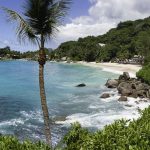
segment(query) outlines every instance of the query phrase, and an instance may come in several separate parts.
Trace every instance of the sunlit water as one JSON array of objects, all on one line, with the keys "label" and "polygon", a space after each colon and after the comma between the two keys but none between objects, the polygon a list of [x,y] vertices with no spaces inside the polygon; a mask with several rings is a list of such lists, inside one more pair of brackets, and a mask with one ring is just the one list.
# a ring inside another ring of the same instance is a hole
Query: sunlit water
[{"label": "sunlit water", "polygon": [[[108,78],[115,78],[119,76],[117,74],[109,73],[97,68],[86,67],[80,65],[70,64],[52,63],[48,62],[45,67],[45,79],[47,98],[50,116],[52,123],[51,125],[52,129],[53,144],[57,143],[67,131],[71,123],[76,121],[80,122],[83,126],[93,130],[100,129],[104,127],[104,125],[108,124],[112,122],[116,119],[123,118],[130,118],[137,117],[137,106],[133,105],[134,107],[129,108],[122,104],[117,101],[119,97],[115,90],[110,91],[104,85]],[[21,61],[7,61],[3,62],[0,62],[0,133],[5,134],[9,134],[17,136],[20,139],[44,140],[43,127],[43,122],[41,110],[40,101],[38,79],[38,66],[37,62]],[[108,91],[114,96],[106,100],[100,99],[100,95],[104,92]],[[81,88],[75,87],[76,85],[84,82],[88,86]],[[133,104],[133,100],[131,103]]]}]

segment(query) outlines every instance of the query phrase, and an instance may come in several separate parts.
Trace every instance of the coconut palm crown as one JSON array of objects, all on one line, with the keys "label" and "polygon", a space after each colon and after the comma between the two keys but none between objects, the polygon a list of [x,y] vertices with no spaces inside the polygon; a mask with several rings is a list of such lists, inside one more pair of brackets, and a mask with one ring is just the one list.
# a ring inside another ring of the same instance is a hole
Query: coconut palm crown
[{"label": "coconut palm crown", "polygon": [[58,31],[57,27],[59,26],[62,21],[63,18],[66,14],[69,7],[68,7],[70,3],[70,0],[26,0],[26,1],[23,8],[24,9],[23,16],[22,16],[16,12],[7,8],[3,8],[6,12],[8,15],[8,20],[10,21],[14,21],[18,23],[17,30],[17,34],[20,40],[24,41],[26,39],[30,40],[32,42],[37,42],[40,47],[41,37],[42,37],[44,41],[51,39],[51,37],[56,33],[54,32]]},{"label": "coconut palm crown", "polygon": [[39,81],[40,91],[41,103],[43,114],[45,129],[46,142],[52,146],[51,137],[50,125],[49,114],[46,99],[45,89],[44,82],[44,65],[46,62],[46,56],[44,46],[45,48],[45,42],[51,39],[54,34],[58,31],[58,27],[63,20],[63,19],[66,14],[70,4],[71,0],[26,0],[23,9],[24,11],[22,15],[21,15],[14,11],[7,8],[3,8],[3,9],[6,13],[8,16],[8,20],[10,21],[14,21],[17,25],[17,35],[20,41],[23,41],[28,40],[36,44],[38,44],[39,48],[39,60],[38,58],[39,66]]}]

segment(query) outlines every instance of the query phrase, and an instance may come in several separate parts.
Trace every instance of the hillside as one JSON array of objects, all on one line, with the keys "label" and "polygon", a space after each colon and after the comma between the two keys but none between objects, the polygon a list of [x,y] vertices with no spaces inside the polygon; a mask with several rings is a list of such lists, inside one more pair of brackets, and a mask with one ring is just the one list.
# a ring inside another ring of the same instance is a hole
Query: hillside
[{"label": "hillside", "polygon": [[55,51],[51,53],[51,58],[54,59],[60,59],[64,57],[68,57],[72,60],[77,61],[81,60],[88,61],[112,61],[117,58],[122,60],[131,58],[135,55],[143,55],[148,56],[150,47],[150,17],[147,18],[134,21],[128,21],[119,23],[117,27],[112,29],[108,32],[106,34],[95,37],[93,36],[89,36],[84,38],[80,38],[76,41],[69,41],[61,44]]}]

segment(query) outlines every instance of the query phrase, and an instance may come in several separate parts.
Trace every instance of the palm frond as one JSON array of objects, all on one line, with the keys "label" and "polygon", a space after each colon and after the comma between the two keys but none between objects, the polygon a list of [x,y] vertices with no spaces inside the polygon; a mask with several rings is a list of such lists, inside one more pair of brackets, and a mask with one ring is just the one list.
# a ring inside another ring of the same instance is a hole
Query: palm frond
[{"label": "palm frond", "polygon": [[24,14],[23,12],[24,18],[14,11],[6,8],[3,8],[3,9],[8,15],[9,21],[14,21],[18,23],[17,30],[17,34],[20,40],[24,41],[26,38],[35,43],[37,41],[39,45],[39,40],[38,36],[41,35],[44,37],[44,41],[48,40],[55,36],[59,26],[62,22],[64,18],[64,17],[67,13],[68,8],[69,10],[69,5],[71,2],[71,0],[28,0],[24,1],[26,2],[24,6]]},{"label": "palm frond", "polygon": [[60,1],[56,0],[55,1],[57,2],[54,2],[50,9],[50,13],[53,13],[57,19],[61,19],[62,18],[66,15],[69,8],[69,4],[71,3],[71,0],[58,0]]},{"label": "palm frond", "polygon": [[25,10],[24,14],[27,19],[27,21],[30,25],[31,27],[35,29],[37,35],[38,34],[43,34],[44,31],[45,33],[45,24],[47,20],[49,13],[48,15],[49,6],[51,6],[53,0],[26,0],[25,7],[24,5]]},{"label": "palm frond", "polygon": [[19,41],[22,42],[22,41],[24,42],[26,38],[33,43],[37,42],[36,39],[37,41],[36,37],[37,38],[35,34],[34,35],[34,31],[22,17],[16,12],[12,10],[5,8],[2,9],[6,12],[6,13],[8,17],[8,21],[13,22],[14,20],[15,24],[17,21],[17,31],[16,31]]},{"label": "palm frond", "polygon": [[[54,0],[52,4],[52,5],[49,6],[48,15],[47,21],[45,23],[46,26],[44,26],[50,29],[49,31],[50,31],[49,33],[47,32],[46,34],[47,38],[54,37],[59,30],[58,31],[58,26],[60,26],[63,21],[65,15],[66,15],[69,8],[69,4],[71,3],[71,0]],[[50,34],[49,34],[50,32],[52,33]]]},{"label": "palm frond", "polygon": [[51,37],[55,36],[55,34],[58,30],[58,26],[60,25],[63,20],[63,19],[66,14],[68,9],[69,9],[69,5],[71,2],[71,0],[27,0],[24,9],[25,7],[25,12],[24,14],[27,18],[27,20],[31,27],[35,29],[37,35],[38,34],[43,34],[45,38],[45,40],[49,40]]}]

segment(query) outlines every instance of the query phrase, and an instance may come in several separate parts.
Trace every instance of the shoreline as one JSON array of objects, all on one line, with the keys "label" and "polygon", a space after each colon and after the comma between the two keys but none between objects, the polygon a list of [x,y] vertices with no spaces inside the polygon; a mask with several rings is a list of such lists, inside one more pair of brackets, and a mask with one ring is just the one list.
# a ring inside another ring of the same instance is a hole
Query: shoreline
[{"label": "shoreline", "polygon": [[[131,64],[125,64],[113,63],[107,62],[103,63],[89,62],[82,61],[79,61],[75,62],[70,62],[73,64],[77,64],[90,67],[98,68],[103,70],[104,71],[109,72],[120,75],[124,73],[122,72],[128,72],[130,76],[131,77],[135,78],[136,76],[136,72],[138,72],[141,68],[142,70],[142,66],[141,65]],[[1,61],[8,61],[17,60],[15,59],[8,59],[4,60],[0,60]],[[24,61],[28,61],[30,60],[24,59],[17,59],[20,60]],[[67,61],[61,61],[61,63],[67,63]],[[56,62],[54,61],[46,61],[49,62]],[[32,59],[31,61],[33,61]]]},{"label": "shoreline", "polygon": [[127,64],[110,63],[103,63],[89,62],[79,61],[74,64],[78,64],[91,67],[100,68],[104,71],[109,72],[115,73],[120,75],[121,74],[124,72],[128,72],[131,77],[136,77],[136,72],[138,72],[142,67],[141,65]]},{"label": "shoreline", "polygon": [[[112,124],[114,121],[114,120],[118,120],[123,118],[127,120],[132,120],[137,119],[141,116],[140,115],[138,110],[140,109],[143,110],[149,106],[150,104],[149,98],[142,98],[138,97],[136,98],[128,96],[123,96],[118,92],[117,87],[115,88],[106,88],[110,90],[105,90],[100,94],[109,94],[110,96],[111,97],[101,98],[101,101],[107,103],[115,101],[122,105],[122,106],[124,109],[125,110],[118,112],[120,113],[112,114],[106,114],[105,116],[106,120],[104,119],[103,121],[108,123],[106,125]],[[123,74],[123,72],[128,72],[131,78],[132,77],[136,77],[136,72],[140,70],[143,67],[139,65],[130,64],[126,64],[110,63],[103,63],[89,62],[79,61],[77,62],[71,62],[71,64],[75,64],[82,65],[90,67],[94,67],[100,69],[101,69],[104,71],[115,73],[119,75],[119,74]],[[72,114],[66,117],[66,120],[62,121],[56,121],[56,124],[60,124],[68,127],[71,124],[75,122],[80,122],[81,125],[88,128],[92,126],[91,120],[95,121],[95,120],[99,122],[101,119],[102,114],[98,112],[95,114],[86,114],[78,113]],[[102,107],[98,105],[92,105],[92,103],[89,107],[90,109],[94,109],[95,108],[99,109]],[[98,129],[103,129],[104,125],[105,124],[101,125],[102,126],[96,125],[97,130]],[[126,97],[128,99],[124,100],[120,100],[118,99],[122,97]],[[68,62],[63,62],[66,63]]]}]

